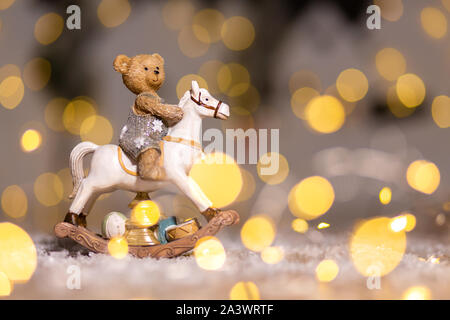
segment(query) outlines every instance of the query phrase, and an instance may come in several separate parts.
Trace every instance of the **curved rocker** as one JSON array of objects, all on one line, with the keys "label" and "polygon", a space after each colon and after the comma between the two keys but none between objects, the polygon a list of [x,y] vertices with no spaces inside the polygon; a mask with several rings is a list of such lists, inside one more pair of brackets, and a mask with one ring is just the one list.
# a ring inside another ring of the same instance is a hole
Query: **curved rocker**
[{"label": "curved rocker", "polygon": [[[239,215],[235,210],[220,211],[215,217],[210,220],[208,224],[203,227],[195,233],[191,235],[165,244],[149,246],[134,246],[130,245],[128,248],[128,253],[135,257],[142,258],[150,257],[155,258],[169,258],[176,257],[194,249],[196,242],[203,237],[208,236],[212,236],[219,232],[223,227],[239,223]],[[91,251],[98,253],[108,254],[108,240],[83,227],[76,226],[66,222],[62,222],[55,225],[54,230],[57,237],[62,238],[69,238]]]}]

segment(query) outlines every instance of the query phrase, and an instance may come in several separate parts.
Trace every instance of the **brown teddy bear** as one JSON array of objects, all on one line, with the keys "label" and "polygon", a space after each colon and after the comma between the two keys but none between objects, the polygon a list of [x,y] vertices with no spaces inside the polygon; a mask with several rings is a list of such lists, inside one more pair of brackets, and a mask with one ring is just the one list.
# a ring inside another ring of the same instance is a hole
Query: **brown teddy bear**
[{"label": "brown teddy bear", "polygon": [[164,59],[156,53],[151,55],[147,54],[141,54],[130,58],[125,55],[120,55],[116,57],[113,64],[116,71],[122,74],[123,84],[137,96],[127,121],[121,132],[119,142],[120,147],[134,160],[138,162],[138,172],[141,178],[145,179],[158,180],[163,179],[165,175],[164,169],[159,164],[159,160],[161,152],[160,147],[160,141],[168,133],[168,127],[174,125],[183,118],[183,111],[175,105],[165,104],[163,100],[158,96],[157,92],[164,82],[165,78],[164,65]]}]

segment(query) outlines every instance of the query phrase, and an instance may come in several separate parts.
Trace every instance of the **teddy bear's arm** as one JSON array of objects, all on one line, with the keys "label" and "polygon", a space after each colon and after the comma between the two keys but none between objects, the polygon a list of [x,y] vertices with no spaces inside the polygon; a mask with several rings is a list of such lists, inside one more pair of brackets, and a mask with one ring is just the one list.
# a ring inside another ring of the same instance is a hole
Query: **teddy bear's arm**
[{"label": "teddy bear's arm", "polygon": [[177,123],[182,119],[183,115],[182,109],[175,105],[167,104],[162,104],[159,98],[143,94],[140,94],[136,100],[135,105],[139,111],[152,114],[161,118],[165,120],[169,126],[171,126]]}]

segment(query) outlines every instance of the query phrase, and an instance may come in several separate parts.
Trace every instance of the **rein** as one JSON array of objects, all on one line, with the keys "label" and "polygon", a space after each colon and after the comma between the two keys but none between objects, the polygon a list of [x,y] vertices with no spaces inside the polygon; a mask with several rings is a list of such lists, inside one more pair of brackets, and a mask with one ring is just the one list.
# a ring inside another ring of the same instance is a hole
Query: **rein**
[{"label": "rein", "polygon": [[180,143],[189,146],[193,148],[199,149],[203,151],[201,144],[198,141],[186,139],[180,137],[164,136],[162,139],[166,141],[171,142]]},{"label": "rein", "polygon": [[219,110],[222,103],[223,102],[219,100],[219,101],[216,107],[215,107],[208,105],[201,101],[201,92],[199,92],[199,97],[197,101],[193,96],[191,91],[191,96],[190,96],[192,101],[193,101],[198,105],[206,108],[212,110],[214,110],[214,118],[217,118],[217,115]]}]

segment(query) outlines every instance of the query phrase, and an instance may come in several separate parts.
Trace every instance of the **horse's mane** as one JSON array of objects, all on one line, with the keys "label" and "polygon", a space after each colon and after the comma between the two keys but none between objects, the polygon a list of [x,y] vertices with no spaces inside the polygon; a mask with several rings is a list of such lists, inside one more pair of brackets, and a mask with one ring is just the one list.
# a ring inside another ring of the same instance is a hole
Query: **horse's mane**
[{"label": "horse's mane", "polygon": [[178,106],[182,108],[183,108],[190,96],[190,90],[187,90],[183,96],[180,100]]}]

